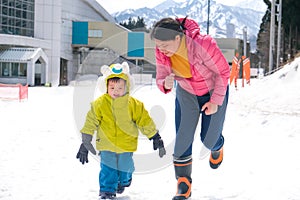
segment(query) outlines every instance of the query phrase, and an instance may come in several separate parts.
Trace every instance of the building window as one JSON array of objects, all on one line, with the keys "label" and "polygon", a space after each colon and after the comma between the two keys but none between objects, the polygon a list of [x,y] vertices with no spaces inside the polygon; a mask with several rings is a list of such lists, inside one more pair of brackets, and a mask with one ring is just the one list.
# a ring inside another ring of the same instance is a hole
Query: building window
[{"label": "building window", "polygon": [[0,77],[14,77],[23,78],[27,76],[27,63],[15,63],[4,62],[0,63]]},{"label": "building window", "polygon": [[9,64],[11,63],[3,62],[1,68],[2,66],[1,71],[1,76],[6,77],[10,76],[9,75]]},{"label": "building window", "polygon": [[88,33],[88,37],[101,38],[102,36],[102,30],[89,30]]},{"label": "building window", "polygon": [[19,77],[23,77],[27,76],[27,63],[20,63],[19,73]]},{"label": "building window", "polygon": [[[2,26],[0,29],[0,33],[5,34],[21,35],[26,36],[33,37],[34,35],[34,0],[26,0],[21,1],[11,0],[0,0],[0,23]],[[26,23],[22,22],[26,21]]]},{"label": "building window", "polygon": [[11,63],[11,72],[13,77],[17,77],[19,73],[18,74],[19,63]]}]

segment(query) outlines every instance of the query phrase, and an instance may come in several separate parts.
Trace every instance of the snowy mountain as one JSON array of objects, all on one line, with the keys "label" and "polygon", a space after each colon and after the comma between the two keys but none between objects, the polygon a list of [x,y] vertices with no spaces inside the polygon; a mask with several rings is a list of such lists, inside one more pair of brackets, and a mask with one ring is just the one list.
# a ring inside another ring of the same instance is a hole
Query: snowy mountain
[{"label": "snowy mountain", "polygon": [[[248,33],[247,33],[249,42],[250,41],[252,50],[256,49],[256,38],[264,12],[252,9],[233,6],[227,6],[222,4],[218,4],[215,0],[210,0],[210,20],[209,34],[216,38],[225,38],[228,25],[234,26],[235,33],[235,37],[243,39],[243,29],[246,25]],[[167,0],[153,8],[149,8],[129,9],[111,14],[116,18],[118,22],[126,22],[130,17],[136,20],[138,16],[143,18],[148,28],[150,28],[155,22],[164,17],[184,17],[187,15],[191,18],[195,19],[200,24],[200,29],[203,34],[207,34],[207,26],[208,14],[207,16],[208,7],[207,0],[186,0],[185,2],[177,3],[172,0]],[[261,4],[257,4],[262,8]],[[246,6],[246,3],[241,5]]]},{"label": "snowy mountain", "polygon": [[262,1],[264,0],[243,0],[245,1],[238,2],[235,6],[243,8],[251,8],[251,9],[263,12],[265,12],[267,8],[267,5]]},{"label": "snowy mountain", "polygon": [[167,0],[154,7],[155,10],[160,12],[164,12],[165,9],[169,7],[173,7],[179,4],[179,3],[176,2],[172,0]]}]

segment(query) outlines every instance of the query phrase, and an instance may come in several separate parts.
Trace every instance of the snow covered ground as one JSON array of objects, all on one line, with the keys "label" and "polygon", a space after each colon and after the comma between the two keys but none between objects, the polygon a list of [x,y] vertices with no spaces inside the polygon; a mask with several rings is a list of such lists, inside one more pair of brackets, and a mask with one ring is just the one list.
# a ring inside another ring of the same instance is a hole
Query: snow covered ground
[{"label": "snow covered ground", "polygon": [[[195,138],[193,154],[193,173],[192,200],[253,200],[270,199],[275,200],[300,199],[300,158],[300,58],[270,76],[260,79],[251,80],[251,86],[247,85],[237,91],[231,86],[230,97],[224,130],[225,141],[224,152],[224,160],[220,168],[216,170],[210,169],[207,154],[203,153],[202,145],[197,134]],[[93,200],[98,199],[98,175],[100,167],[98,157],[89,155],[90,160],[88,164],[82,165],[75,157],[81,142],[79,132],[84,120],[90,102],[94,97],[94,84],[80,85],[54,88],[40,87],[30,87],[28,102],[0,101],[0,129],[1,133],[0,146],[0,200]],[[137,87],[132,95],[143,101],[155,119],[167,147],[167,156],[161,159],[152,149],[152,144],[144,137],[139,138],[139,148],[135,155],[136,170],[131,187],[125,190],[119,199],[136,200],[170,200],[175,193],[176,182],[172,164],[172,151],[174,139],[174,94],[165,95],[158,91],[155,85],[142,87]]]}]

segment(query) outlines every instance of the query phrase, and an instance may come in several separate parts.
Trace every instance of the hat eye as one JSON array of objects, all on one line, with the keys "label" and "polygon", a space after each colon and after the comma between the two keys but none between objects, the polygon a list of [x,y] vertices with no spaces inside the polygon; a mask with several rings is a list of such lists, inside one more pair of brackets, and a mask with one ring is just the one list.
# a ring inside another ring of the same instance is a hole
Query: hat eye
[{"label": "hat eye", "polygon": [[111,72],[115,74],[119,74],[123,72],[123,69],[121,65],[119,64],[112,64],[111,66],[110,64]]},{"label": "hat eye", "polygon": [[122,68],[118,69],[114,68],[112,68],[112,72],[116,74],[118,74],[122,73]]}]

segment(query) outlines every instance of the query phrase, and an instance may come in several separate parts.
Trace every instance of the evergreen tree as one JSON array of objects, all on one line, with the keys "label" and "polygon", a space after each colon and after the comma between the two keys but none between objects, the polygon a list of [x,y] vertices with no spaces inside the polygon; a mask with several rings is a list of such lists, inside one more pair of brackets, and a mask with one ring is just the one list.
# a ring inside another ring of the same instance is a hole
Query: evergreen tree
[{"label": "evergreen tree", "polygon": [[267,9],[264,16],[263,15],[262,21],[260,25],[260,28],[257,39],[257,54],[259,58],[261,66],[265,71],[266,73],[269,68],[268,66],[269,58],[269,45],[270,33],[270,29],[271,9],[271,4],[269,0],[264,0],[264,2],[267,6]]},{"label": "evergreen tree", "polygon": [[289,54],[292,58],[297,52],[300,49],[299,44],[299,39],[298,35],[300,24],[300,1],[298,0],[283,0],[282,5],[282,20],[284,32],[283,34],[285,35],[284,41],[286,45],[286,50],[285,54]]},{"label": "evergreen tree", "polygon": [[[298,35],[300,24],[300,0],[282,0],[282,27],[281,36],[282,40],[280,57],[282,57],[285,62],[289,57],[286,55],[290,55],[291,59],[300,49],[300,43]],[[271,9],[271,2],[268,0],[263,0],[268,7],[266,12],[263,18],[262,17],[262,22],[260,26],[260,30],[258,34],[257,41],[257,53],[259,57],[261,62],[261,66],[267,70],[268,70],[269,61],[268,59],[269,55],[270,33]],[[275,35],[276,41],[278,36],[277,33],[278,27],[278,23],[276,20]],[[279,4],[279,0],[277,0],[276,4]],[[277,42],[275,42],[276,48],[277,50]]]},{"label": "evergreen tree", "polygon": [[119,24],[124,27],[130,30],[135,31],[149,32],[149,31],[146,27],[146,22],[145,24],[144,18],[138,16],[137,21],[136,21],[130,17],[129,18],[127,22],[122,22],[124,23],[120,22]]}]

